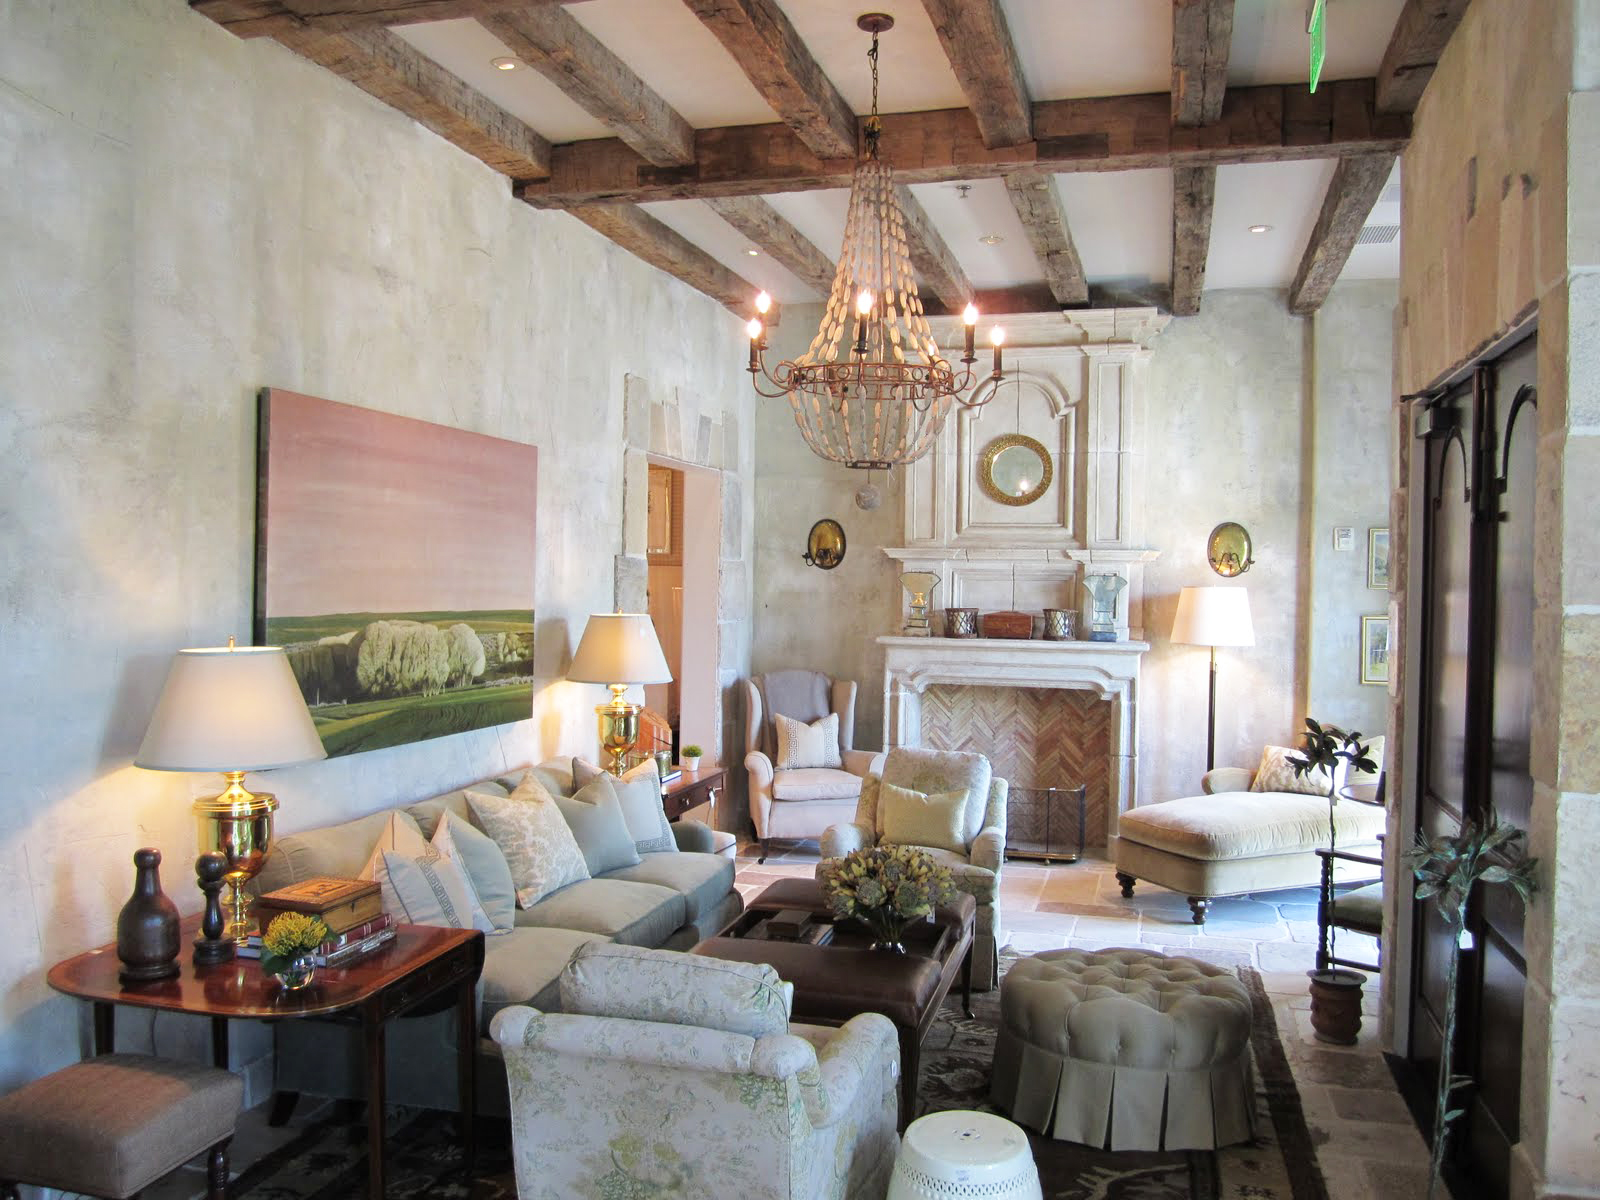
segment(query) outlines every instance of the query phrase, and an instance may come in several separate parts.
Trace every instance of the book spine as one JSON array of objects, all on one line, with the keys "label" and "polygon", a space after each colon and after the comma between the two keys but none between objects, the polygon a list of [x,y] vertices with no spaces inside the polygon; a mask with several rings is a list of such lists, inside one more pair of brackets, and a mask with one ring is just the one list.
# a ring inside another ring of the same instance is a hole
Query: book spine
[{"label": "book spine", "polygon": [[[388,928],[392,922],[391,914],[384,913],[325,941],[318,947],[316,953],[323,955],[330,955],[337,952],[349,944],[363,940]],[[258,957],[262,939],[260,933],[251,933],[244,944],[237,949],[244,957]],[[246,947],[255,950],[254,954],[244,954]]]},{"label": "book spine", "polygon": [[[384,946],[396,937],[396,929],[386,928],[357,942],[351,942],[330,953],[318,952],[312,956],[314,964],[319,967],[337,967],[361,958]],[[246,945],[236,947],[237,958],[258,959],[263,955],[261,945]]]}]

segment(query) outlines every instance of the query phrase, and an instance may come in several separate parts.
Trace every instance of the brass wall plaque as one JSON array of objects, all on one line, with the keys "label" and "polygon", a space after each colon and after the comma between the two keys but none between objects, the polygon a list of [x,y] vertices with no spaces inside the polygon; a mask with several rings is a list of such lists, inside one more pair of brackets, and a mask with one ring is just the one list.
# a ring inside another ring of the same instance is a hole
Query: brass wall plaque
[{"label": "brass wall plaque", "polygon": [[1251,538],[1248,532],[1242,525],[1232,521],[1219,524],[1212,530],[1207,543],[1207,558],[1213,570],[1223,577],[1233,577],[1247,572],[1254,563]]},{"label": "brass wall plaque", "polygon": [[806,552],[802,559],[808,564],[826,570],[834,569],[843,561],[847,547],[845,533],[839,522],[833,519],[823,519],[816,522],[809,532]]}]

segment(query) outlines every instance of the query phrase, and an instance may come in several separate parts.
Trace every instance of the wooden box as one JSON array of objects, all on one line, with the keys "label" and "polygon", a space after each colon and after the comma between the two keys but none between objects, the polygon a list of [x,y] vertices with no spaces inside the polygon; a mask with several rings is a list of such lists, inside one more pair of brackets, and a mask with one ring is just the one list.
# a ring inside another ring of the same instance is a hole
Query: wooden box
[{"label": "wooden box", "polygon": [[980,619],[982,637],[1026,640],[1031,638],[1033,617],[1031,613],[1012,611],[999,611],[983,614]]}]

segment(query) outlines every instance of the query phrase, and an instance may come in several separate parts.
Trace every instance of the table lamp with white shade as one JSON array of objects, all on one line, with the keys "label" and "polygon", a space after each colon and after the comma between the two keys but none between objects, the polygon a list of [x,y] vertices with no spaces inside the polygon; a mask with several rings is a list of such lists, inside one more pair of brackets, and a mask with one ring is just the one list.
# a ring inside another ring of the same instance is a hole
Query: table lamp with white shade
[{"label": "table lamp with white shade", "polygon": [[223,936],[241,939],[250,931],[243,885],[259,871],[271,846],[275,795],[251,792],[243,786],[244,774],[323,758],[327,756],[285,652],[282,647],[236,647],[231,638],[228,647],[185,649],[177,652],[134,765],[154,770],[222,773],[228,785],[222,793],[194,801],[201,853],[220,852],[227,860],[226,882],[231,888],[231,915]]},{"label": "table lamp with white shade", "polygon": [[610,757],[607,769],[617,776],[624,771],[626,755],[638,741],[640,706],[623,698],[629,685],[670,683],[672,677],[649,614],[617,613],[591,615],[582,635],[567,676],[570,681],[607,684],[613,693],[611,703],[596,707],[600,744]]},{"label": "table lamp with white shade", "polygon": [[1179,644],[1204,645],[1210,648],[1210,664],[1206,770],[1214,769],[1217,664],[1216,647],[1252,646],[1254,641],[1247,591],[1237,586],[1196,586],[1182,588],[1170,641]]}]

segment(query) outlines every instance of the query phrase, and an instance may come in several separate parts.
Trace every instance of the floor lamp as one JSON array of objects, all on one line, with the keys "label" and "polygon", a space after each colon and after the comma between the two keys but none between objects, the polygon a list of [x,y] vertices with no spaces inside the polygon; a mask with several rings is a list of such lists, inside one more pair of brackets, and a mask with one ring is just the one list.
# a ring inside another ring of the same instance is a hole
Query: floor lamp
[{"label": "floor lamp", "polygon": [[1210,647],[1210,659],[1206,770],[1215,768],[1215,731],[1217,670],[1216,647],[1253,646],[1254,640],[1247,592],[1239,586],[1197,586],[1182,588],[1170,641],[1176,644],[1204,645]]}]

